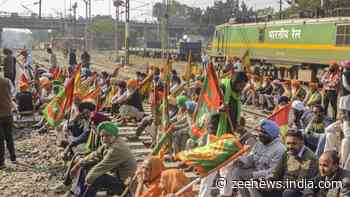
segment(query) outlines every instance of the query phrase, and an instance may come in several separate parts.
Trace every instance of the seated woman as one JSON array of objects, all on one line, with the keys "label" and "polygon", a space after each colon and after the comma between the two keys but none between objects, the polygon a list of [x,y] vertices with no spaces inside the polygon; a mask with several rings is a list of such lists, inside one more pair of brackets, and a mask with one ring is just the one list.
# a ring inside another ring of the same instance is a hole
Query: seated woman
[{"label": "seated woman", "polygon": [[97,133],[100,135],[102,144],[99,148],[82,159],[71,169],[71,176],[75,176],[80,169],[77,187],[73,192],[75,195],[87,197],[92,197],[96,196],[97,191],[103,189],[109,189],[113,194],[121,195],[126,186],[125,185],[126,180],[134,175],[136,168],[136,160],[126,143],[118,136],[119,130],[117,126],[111,122],[102,122],[97,129]]},{"label": "seated woman", "polygon": [[[176,193],[188,184],[190,183],[190,181],[182,171],[177,169],[168,169],[170,170],[165,170],[161,175],[159,187],[161,188],[162,192],[162,193],[161,197],[175,196]],[[190,188],[178,196],[183,197],[192,197],[196,196],[193,193],[192,188]]]},{"label": "seated woman", "polygon": [[[152,156],[144,161],[137,173],[138,175],[138,181],[139,187],[137,188],[141,190],[140,195],[140,197],[157,197],[161,195],[162,193],[161,189],[159,187],[160,178],[161,174],[165,169],[164,165],[162,161],[159,157]],[[147,188],[146,192],[143,188],[143,184],[145,184]],[[140,188],[140,184],[142,184],[141,186]]]}]

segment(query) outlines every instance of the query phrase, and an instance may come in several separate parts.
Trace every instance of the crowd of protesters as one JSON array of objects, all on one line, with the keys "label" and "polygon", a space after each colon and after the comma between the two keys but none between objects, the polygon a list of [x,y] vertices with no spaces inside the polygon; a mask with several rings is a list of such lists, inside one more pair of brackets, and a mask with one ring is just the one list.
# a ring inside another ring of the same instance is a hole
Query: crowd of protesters
[{"label": "crowd of protesters", "polygon": [[[251,147],[249,153],[240,157],[217,172],[202,179],[198,196],[204,197],[215,196],[235,196],[239,194],[243,197],[271,197],[278,196],[289,197],[308,196],[321,197],[331,196],[350,197],[350,116],[350,62],[332,63],[317,82],[307,83],[296,80],[279,80],[277,71],[265,72],[264,67],[256,66],[255,72],[248,72],[240,59],[236,57],[223,66],[216,66],[217,75],[221,77],[217,85],[224,96],[222,104],[216,113],[207,115],[202,123],[206,129],[205,135],[198,139],[193,136],[192,127],[195,122],[194,117],[204,83],[209,59],[205,58],[203,72],[184,81],[175,69],[170,72],[160,66],[148,65],[146,72],[136,72],[134,78],[122,80],[118,74],[122,66],[118,66],[113,73],[95,71],[91,69],[91,58],[89,53],[83,52],[78,63],[75,50],[70,49],[67,69],[59,64],[53,49],[48,48],[48,70],[34,64],[30,52],[26,50],[21,51],[16,58],[10,49],[4,49],[4,77],[0,77],[0,87],[3,91],[0,104],[0,168],[5,168],[5,141],[10,155],[11,163],[16,163],[15,145],[12,135],[12,114],[33,111],[43,112],[68,85],[70,80],[79,74],[79,91],[74,91],[70,113],[64,113],[64,121],[53,127],[46,114],[41,114],[41,120],[33,126],[42,135],[53,129],[61,139],[58,145],[64,147],[62,160],[70,161],[63,182],[55,187],[56,192],[69,190],[65,195],[86,196],[96,196],[97,191],[106,190],[110,193],[120,195],[126,191],[128,196],[136,195],[145,197],[158,196],[171,196],[191,182],[184,172],[194,169],[181,162],[183,169],[166,169],[164,160],[175,161],[179,152],[211,143],[221,126],[221,114],[226,113],[232,128],[243,144]],[[171,135],[171,143],[168,148],[165,159],[154,156],[145,158],[139,166],[126,141],[143,141],[139,138],[144,132],[152,137],[152,144],[143,143],[147,146],[156,146],[162,126],[161,112],[166,105],[161,101],[169,84],[170,92],[168,96],[169,120]],[[246,188],[232,189],[230,182],[223,188],[214,188],[219,177],[229,180],[310,180],[316,183],[323,181],[338,181],[342,183],[342,188],[290,188],[286,189],[266,188]],[[291,108],[287,133],[282,133],[276,122],[266,119],[260,121],[255,132],[245,130],[245,118],[241,114],[242,107],[249,105],[273,114],[289,104]],[[136,134],[125,139],[119,136],[120,127],[132,123],[137,125]],[[24,71],[20,80],[16,83],[16,64]],[[189,197],[195,195],[190,187],[179,195]],[[94,91],[99,90],[97,96],[85,96],[84,91]],[[145,111],[145,104],[150,104],[152,111],[149,116]],[[138,184],[136,189],[129,188],[134,179]],[[56,113],[58,109],[54,108],[52,113]]]}]

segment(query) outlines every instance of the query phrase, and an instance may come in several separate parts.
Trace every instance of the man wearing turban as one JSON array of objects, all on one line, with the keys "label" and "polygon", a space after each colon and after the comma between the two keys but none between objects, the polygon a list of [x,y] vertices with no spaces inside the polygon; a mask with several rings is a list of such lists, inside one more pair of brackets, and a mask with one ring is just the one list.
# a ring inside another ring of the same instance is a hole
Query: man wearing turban
[{"label": "man wearing turban", "polygon": [[113,101],[113,104],[118,104],[120,107],[119,111],[122,118],[118,120],[124,122],[126,122],[125,121],[124,117],[128,117],[135,118],[138,122],[141,121],[144,116],[142,102],[142,97],[138,89],[138,85],[139,85],[137,80],[130,79],[127,83],[127,90],[123,94]]},{"label": "man wearing turban", "polygon": [[137,164],[134,156],[125,141],[119,137],[119,130],[118,126],[111,122],[106,121],[99,124],[97,128],[97,133],[99,134],[102,144],[97,150],[91,153],[77,163],[71,170],[71,175],[75,175],[78,169],[90,169],[85,177],[85,187],[84,196],[88,197],[92,197],[96,196],[97,191],[101,189],[108,189],[120,196],[126,187],[125,183],[127,179],[133,176],[136,171]]},{"label": "man wearing turban", "polygon": [[[252,149],[248,155],[244,155],[238,158],[238,161],[230,164],[220,171],[221,174],[226,175],[227,180],[248,180],[252,179],[256,180],[261,178],[265,179],[270,178],[274,169],[284,154],[285,150],[286,150],[279,137],[279,129],[278,125],[274,122],[270,120],[262,120],[259,125],[257,131],[258,141],[252,148]],[[259,196],[264,192],[259,190],[255,188],[249,189],[239,189],[240,193],[242,197]],[[232,196],[232,183],[228,183],[225,188],[220,191],[223,196]]]}]

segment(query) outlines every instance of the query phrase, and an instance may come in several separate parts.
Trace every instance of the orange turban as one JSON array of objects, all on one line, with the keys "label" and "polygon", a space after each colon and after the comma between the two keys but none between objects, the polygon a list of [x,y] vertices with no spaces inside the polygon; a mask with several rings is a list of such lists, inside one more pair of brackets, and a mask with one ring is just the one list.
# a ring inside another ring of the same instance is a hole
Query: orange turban
[{"label": "orange turban", "polygon": [[300,81],[296,80],[292,80],[291,83],[292,86],[300,86],[301,82],[300,84]]},{"label": "orange turban", "polygon": [[339,64],[335,61],[331,61],[329,64],[330,66],[337,65]]},{"label": "orange turban", "polygon": [[133,79],[131,79],[127,81],[127,86],[130,87],[135,88],[135,90],[138,86],[138,81]]},{"label": "orange turban", "polygon": [[20,91],[24,91],[28,90],[29,86],[29,84],[28,83],[20,82],[19,86],[20,90]]},{"label": "orange turban", "polygon": [[47,88],[51,86],[52,84],[52,82],[46,77],[42,77],[38,80],[40,81],[40,86],[43,88]]}]

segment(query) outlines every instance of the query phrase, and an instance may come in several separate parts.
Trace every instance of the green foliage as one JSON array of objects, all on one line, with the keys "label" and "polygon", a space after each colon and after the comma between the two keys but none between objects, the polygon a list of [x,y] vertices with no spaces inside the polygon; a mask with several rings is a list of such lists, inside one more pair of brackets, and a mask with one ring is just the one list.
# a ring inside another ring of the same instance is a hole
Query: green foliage
[{"label": "green foliage", "polygon": [[[180,1],[174,1],[168,9],[170,21],[180,21],[183,23],[189,24],[190,28],[187,33],[199,34],[206,37],[210,37],[213,36],[215,30],[215,26],[228,22],[230,18],[237,18],[241,21],[251,21],[255,14],[252,8],[249,8],[242,0],[240,5],[238,4],[239,0],[221,0],[219,1],[215,1],[214,5],[203,10],[199,8],[190,7],[184,4],[181,4]],[[159,22],[164,15],[166,7],[161,3],[156,3],[153,7],[153,16],[157,18]]]},{"label": "green foliage", "polygon": [[114,47],[114,23],[112,18],[108,17],[95,17],[92,22],[93,23],[89,25],[88,30],[93,35],[95,43],[96,48],[111,49]]}]

